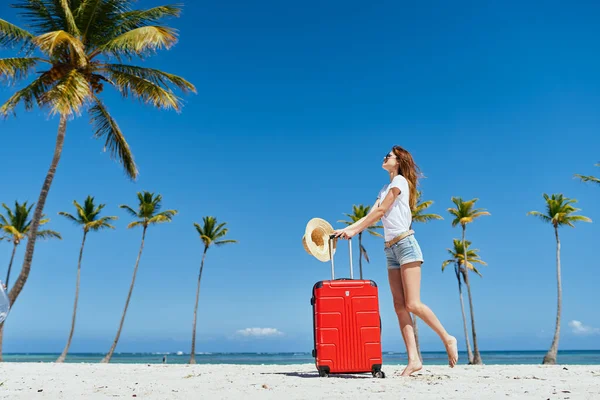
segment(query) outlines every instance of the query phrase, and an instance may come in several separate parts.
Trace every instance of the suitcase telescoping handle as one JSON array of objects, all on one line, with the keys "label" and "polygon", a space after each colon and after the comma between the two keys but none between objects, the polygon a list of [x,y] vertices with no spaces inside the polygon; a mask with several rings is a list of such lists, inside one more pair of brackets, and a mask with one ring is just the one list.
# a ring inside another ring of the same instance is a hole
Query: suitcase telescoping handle
[{"label": "suitcase telescoping handle", "polygon": [[[336,279],[335,278],[334,269],[334,265],[333,246],[334,240],[337,240],[334,235],[330,235],[329,246],[330,256],[331,262],[331,266],[332,280]],[[351,238],[348,239],[349,247],[350,275],[350,279],[353,279],[353,273],[352,252],[352,245]]]}]

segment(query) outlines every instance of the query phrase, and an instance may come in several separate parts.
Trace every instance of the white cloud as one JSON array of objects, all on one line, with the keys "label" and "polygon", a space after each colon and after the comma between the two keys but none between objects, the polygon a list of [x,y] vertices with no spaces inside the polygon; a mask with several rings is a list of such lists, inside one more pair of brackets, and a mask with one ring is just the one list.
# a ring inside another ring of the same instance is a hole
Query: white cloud
[{"label": "white cloud", "polygon": [[572,328],[572,332],[577,335],[587,335],[600,334],[600,328],[596,328],[584,325],[581,321],[575,320],[571,320],[568,325]]},{"label": "white cloud", "polygon": [[258,338],[280,336],[284,334],[275,328],[260,328],[254,327],[256,328],[248,328],[241,330],[237,330],[237,335],[245,337],[253,337]]}]

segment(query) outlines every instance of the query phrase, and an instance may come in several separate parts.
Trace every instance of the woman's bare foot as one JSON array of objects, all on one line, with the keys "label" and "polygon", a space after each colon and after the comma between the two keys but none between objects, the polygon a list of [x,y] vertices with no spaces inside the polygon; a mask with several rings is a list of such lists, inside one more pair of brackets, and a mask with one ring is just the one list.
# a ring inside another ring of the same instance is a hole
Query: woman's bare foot
[{"label": "woman's bare foot", "polygon": [[402,373],[401,376],[409,376],[413,373],[418,371],[422,369],[422,363],[418,359],[414,361],[409,361],[408,364]]},{"label": "woman's bare foot", "polygon": [[458,360],[458,357],[457,342],[456,338],[452,336],[448,336],[450,337],[444,343],[448,354],[449,364],[452,369],[456,364]]}]

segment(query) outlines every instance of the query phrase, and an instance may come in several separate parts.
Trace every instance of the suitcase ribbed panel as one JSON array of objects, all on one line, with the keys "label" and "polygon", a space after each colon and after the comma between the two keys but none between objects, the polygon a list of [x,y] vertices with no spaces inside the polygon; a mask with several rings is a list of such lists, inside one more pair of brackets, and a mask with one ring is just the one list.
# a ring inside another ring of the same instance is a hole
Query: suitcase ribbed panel
[{"label": "suitcase ribbed panel", "polygon": [[314,289],[314,318],[316,362],[317,367],[324,366],[329,367],[331,373],[370,372],[373,364],[382,364],[381,353],[379,308],[377,287],[371,285],[370,281],[352,280],[343,281],[324,281]]}]

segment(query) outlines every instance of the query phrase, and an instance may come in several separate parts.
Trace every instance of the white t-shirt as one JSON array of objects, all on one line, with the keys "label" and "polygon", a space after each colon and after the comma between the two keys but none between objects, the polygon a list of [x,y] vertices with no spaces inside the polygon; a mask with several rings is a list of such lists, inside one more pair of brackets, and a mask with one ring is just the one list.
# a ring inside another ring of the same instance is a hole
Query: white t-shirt
[{"label": "white t-shirt", "polygon": [[384,200],[391,188],[395,187],[399,189],[400,193],[394,202],[382,218],[384,230],[384,240],[388,241],[401,234],[409,230],[412,222],[412,215],[409,202],[410,194],[408,181],[403,176],[398,175],[387,185],[383,187],[378,196],[379,204]]}]

